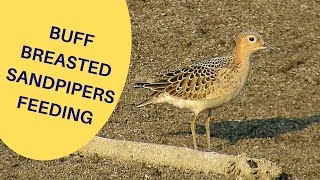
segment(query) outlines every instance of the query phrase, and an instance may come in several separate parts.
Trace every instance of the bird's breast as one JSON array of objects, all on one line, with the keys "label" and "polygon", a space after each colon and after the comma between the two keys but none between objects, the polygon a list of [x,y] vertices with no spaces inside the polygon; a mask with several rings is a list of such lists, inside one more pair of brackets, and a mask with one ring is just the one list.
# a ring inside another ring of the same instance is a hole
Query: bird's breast
[{"label": "bird's breast", "polygon": [[249,63],[247,64],[239,65],[239,66],[232,68],[228,69],[222,74],[219,77],[214,86],[214,90],[212,94],[209,95],[207,99],[211,99],[212,105],[214,107],[220,106],[227,103],[235,98],[240,94],[244,87],[247,81],[250,69],[250,65]]}]

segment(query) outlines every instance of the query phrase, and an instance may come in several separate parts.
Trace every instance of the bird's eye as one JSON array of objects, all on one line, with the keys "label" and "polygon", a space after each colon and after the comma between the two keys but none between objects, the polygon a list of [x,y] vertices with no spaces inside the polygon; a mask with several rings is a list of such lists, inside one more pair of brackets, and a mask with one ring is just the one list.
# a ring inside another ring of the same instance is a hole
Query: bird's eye
[{"label": "bird's eye", "polygon": [[255,40],[255,38],[253,37],[249,37],[249,41],[254,42]]}]

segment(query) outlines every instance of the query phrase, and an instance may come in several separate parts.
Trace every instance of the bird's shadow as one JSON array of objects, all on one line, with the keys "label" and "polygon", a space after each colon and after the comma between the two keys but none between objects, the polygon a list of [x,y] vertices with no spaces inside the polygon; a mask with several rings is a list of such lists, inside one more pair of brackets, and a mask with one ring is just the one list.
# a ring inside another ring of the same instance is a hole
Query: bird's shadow
[{"label": "bird's shadow", "polygon": [[[238,121],[230,121],[212,122],[210,126],[211,137],[214,137],[228,140],[230,143],[234,143],[241,139],[260,138],[264,138],[273,137],[290,132],[297,131],[304,129],[315,123],[320,122],[320,112],[316,114],[309,117],[303,118],[283,118],[259,119],[248,120]],[[205,125],[197,125],[196,132],[198,134],[205,134]],[[178,135],[187,134],[191,134],[191,131],[180,131],[171,134]]]}]

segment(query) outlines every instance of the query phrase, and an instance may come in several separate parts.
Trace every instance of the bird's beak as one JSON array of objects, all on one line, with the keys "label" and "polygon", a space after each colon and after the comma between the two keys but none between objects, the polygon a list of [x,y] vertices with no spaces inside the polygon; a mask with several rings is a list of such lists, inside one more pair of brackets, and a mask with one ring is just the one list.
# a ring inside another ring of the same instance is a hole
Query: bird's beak
[{"label": "bird's beak", "polygon": [[280,48],[269,46],[268,44],[264,44],[264,49],[270,49],[276,51],[280,51]]}]

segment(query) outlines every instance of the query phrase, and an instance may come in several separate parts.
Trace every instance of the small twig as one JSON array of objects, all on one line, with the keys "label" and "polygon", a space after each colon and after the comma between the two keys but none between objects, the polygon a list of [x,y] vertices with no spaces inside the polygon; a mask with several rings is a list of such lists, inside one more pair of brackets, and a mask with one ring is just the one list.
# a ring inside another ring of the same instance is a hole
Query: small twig
[{"label": "small twig", "polygon": [[183,169],[189,169],[202,172],[212,172],[234,177],[238,179],[275,179],[279,177],[281,173],[281,168],[276,165],[276,164],[264,159],[258,159],[250,158],[245,155],[234,156],[230,155],[221,154],[214,152],[204,152],[182,147],[169,146],[165,145],[154,144],[107,139],[99,137],[95,137],[92,141],[78,151],[80,154],[90,156],[99,155],[97,156],[136,162],[143,163],[147,163],[157,165],[163,165]]}]

